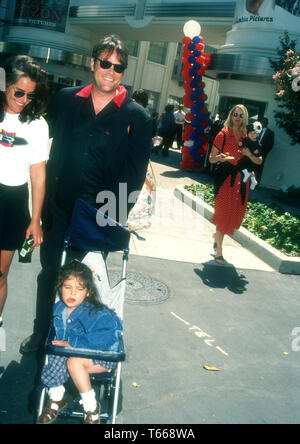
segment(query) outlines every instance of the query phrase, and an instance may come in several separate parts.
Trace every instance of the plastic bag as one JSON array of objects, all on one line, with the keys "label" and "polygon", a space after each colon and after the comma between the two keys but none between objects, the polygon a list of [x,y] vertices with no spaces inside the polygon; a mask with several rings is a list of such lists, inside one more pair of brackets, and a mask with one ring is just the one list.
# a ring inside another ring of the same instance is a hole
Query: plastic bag
[{"label": "plastic bag", "polygon": [[127,226],[130,231],[134,231],[139,230],[145,228],[150,228],[151,224],[151,217],[154,211],[155,203],[156,180],[151,162],[149,162],[147,169],[145,181],[142,189],[139,195],[136,203],[130,213],[127,222]]}]

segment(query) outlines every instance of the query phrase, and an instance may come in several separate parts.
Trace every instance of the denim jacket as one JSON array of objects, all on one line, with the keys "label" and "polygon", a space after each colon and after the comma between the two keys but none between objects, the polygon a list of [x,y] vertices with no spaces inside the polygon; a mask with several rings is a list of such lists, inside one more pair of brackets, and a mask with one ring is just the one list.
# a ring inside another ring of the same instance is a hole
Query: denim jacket
[{"label": "denim jacket", "polygon": [[77,307],[67,319],[67,306],[61,301],[57,302],[53,309],[53,326],[55,330],[55,339],[60,340],[68,341],[71,347],[107,351],[118,351],[120,338],[123,330],[121,321],[117,314],[106,308],[98,310],[93,309],[93,305],[85,300],[82,304]]}]

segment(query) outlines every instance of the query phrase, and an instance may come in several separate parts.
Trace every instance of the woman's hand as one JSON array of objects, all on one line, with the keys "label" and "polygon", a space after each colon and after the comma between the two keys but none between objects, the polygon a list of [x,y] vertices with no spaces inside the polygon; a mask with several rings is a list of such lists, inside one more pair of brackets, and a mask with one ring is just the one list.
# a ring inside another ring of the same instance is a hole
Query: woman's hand
[{"label": "woman's hand", "polygon": [[245,147],[244,146],[241,150],[242,155],[250,158],[252,154],[250,150],[247,148]]},{"label": "woman's hand", "polygon": [[56,346],[66,347],[70,347],[70,343],[69,345],[68,341],[56,340],[54,340],[53,339],[52,344]]},{"label": "woman's hand", "polygon": [[33,247],[36,247],[42,244],[43,240],[43,232],[39,222],[37,222],[31,221],[31,222],[26,231],[26,239],[27,239],[31,236],[33,237],[34,241]]},{"label": "woman's hand", "polygon": [[228,154],[220,153],[219,156],[219,161],[222,163],[227,162],[231,159],[228,159]]},{"label": "woman's hand", "polygon": [[262,156],[258,157],[252,154],[250,150],[248,148],[244,147],[241,151],[242,155],[247,157],[254,163],[258,165],[260,165],[262,164],[263,160]]},{"label": "woman's hand", "polygon": [[211,164],[214,164],[218,162],[222,162],[222,163],[227,161],[230,159],[227,159],[227,155],[221,152],[214,146],[213,145],[211,152],[210,157],[209,155],[209,160]]}]

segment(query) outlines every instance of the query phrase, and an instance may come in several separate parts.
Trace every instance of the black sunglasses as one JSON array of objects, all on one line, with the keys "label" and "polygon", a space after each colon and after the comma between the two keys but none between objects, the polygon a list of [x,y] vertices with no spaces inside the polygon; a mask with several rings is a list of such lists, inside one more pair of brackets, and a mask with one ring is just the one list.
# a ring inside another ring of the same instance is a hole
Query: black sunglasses
[{"label": "black sunglasses", "polygon": [[244,114],[240,114],[235,112],[233,113],[233,117],[237,118],[238,117],[243,118],[244,116]]},{"label": "black sunglasses", "polygon": [[35,93],[27,93],[23,91],[16,91],[15,90],[14,95],[16,98],[20,98],[24,96],[26,94],[28,100],[32,100],[36,98]]},{"label": "black sunglasses", "polygon": [[101,59],[96,57],[94,58],[100,62],[100,67],[103,69],[108,69],[112,67],[113,66],[116,73],[120,74],[124,72],[126,68],[126,66],[122,64],[115,64],[110,62],[110,61],[103,59]]}]

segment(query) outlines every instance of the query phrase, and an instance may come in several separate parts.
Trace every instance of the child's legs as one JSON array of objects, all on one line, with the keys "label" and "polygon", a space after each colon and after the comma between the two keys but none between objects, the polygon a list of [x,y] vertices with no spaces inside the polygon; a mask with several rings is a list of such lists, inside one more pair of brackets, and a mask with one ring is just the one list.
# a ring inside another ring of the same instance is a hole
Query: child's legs
[{"label": "child's legs", "polygon": [[67,359],[66,357],[51,355],[47,355],[47,361],[43,368],[41,375],[41,380],[44,385],[49,388],[61,386],[63,384],[68,380],[69,376],[67,365]]},{"label": "child's legs", "polygon": [[73,381],[80,394],[81,393],[85,393],[91,391],[91,384],[89,374],[96,374],[106,372],[109,370],[98,364],[94,366],[92,359],[80,358],[73,357],[68,359],[67,364],[68,370]]}]

